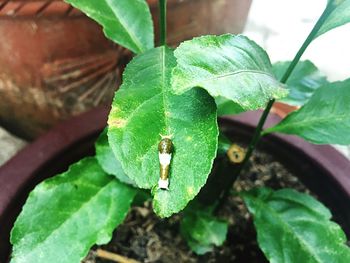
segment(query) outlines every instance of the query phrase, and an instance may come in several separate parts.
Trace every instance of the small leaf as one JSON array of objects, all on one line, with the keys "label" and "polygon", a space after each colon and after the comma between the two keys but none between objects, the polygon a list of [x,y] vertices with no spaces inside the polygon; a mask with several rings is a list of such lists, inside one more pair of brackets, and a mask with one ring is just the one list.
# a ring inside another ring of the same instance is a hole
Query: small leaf
[{"label": "small leaf", "polygon": [[305,105],[297,111],[291,113],[277,125],[271,128],[267,129],[264,133],[278,132],[296,135],[316,144],[337,144],[346,145],[350,144],[350,89],[350,79],[340,82],[336,82],[328,84],[319,88]]},{"label": "small leaf", "polygon": [[120,163],[116,158],[109,144],[107,134],[107,129],[105,129],[101,134],[98,139],[95,145],[96,151],[96,158],[98,161],[103,170],[108,174],[113,175],[122,182],[128,184],[133,185],[134,187],[135,184],[124,172]]},{"label": "small leaf", "polygon": [[233,102],[233,101],[226,99],[222,97],[216,97],[215,100],[217,107],[217,112],[218,116],[229,115],[233,115],[241,113],[245,111],[239,104]]},{"label": "small leaf", "polygon": [[345,263],[350,262],[350,249],[345,245],[346,237],[344,233],[338,225],[330,220],[331,216],[329,210],[316,200],[310,196],[296,192],[295,190],[287,189],[276,191],[265,188],[250,191],[242,194],[244,200],[250,212],[253,214],[254,224],[257,230],[258,242],[260,247],[268,259],[272,263],[288,262],[319,263],[327,263],[332,262]]},{"label": "small leaf", "polygon": [[207,253],[212,251],[213,250],[213,246],[207,245],[203,245],[193,240],[189,239],[187,239],[187,243],[191,250],[198,255],[203,255]]},{"label": "small leaf", "polygon": [[227,222],[225,222],[213,216],[211,212],[201,209],[195,210],[186,210],[180,226],[180,231],[190,247],[195,253],[200,255],[208,252],[212,250],[214,246],[221,246],[226,239],[227,232],[228,226]]},{"label": "small leaf", "polygon": [[21,213],[17,219],[11,234],[11,243],[13,244],[12,263],[46,263],[50,262],[61,263],[79,263],[88,252],[91,246],[95,244],[103,244],[109,241],[116,226],[122,222],[126,215],[135,194],[135,190],[121,183],[112,177],[104,173],[94,158],[86,158],[71,166],[67,172],[45,181],[38,185],[31,193]]},{"label": "small leaf", "polygon": [[[218,131],[215,102],[206,91],[199,89],[192,90],[181,95],[176,95],[171,92],[170,82],[171,72],[176,63],[172,50],[166,47],[160,47],[149,51],[134,58],[124,71],[124,83],[116,94],[112,106],[112,110],[108,119],[109,126],[108,135],[110,144],[116,156],[121,163],[125,172],[140,188],[153,189],[154,198],[153,205],[155,212],[162,217],[166,217],[183,209],[189,201],[193,199],[205,183],[210,172],[217,148]],[[161,135],[171,135],[174,147],[170,168],[169,184],[169,191],[157,189],[159,177],[159,169],[158,144],[161,139]]]},{"label": "small leaf", "polygon": [[350,22],[350,0],[329,0],[328,3],[327,9],[329,10],[329,15],[324,23],[318,32],[317,36],[315,38],[333,29],[346,24]]},{"label": "small leaf", "polygon": [[287,92],[278,81],[274,78],[270,61],[265,51],[254,42],[241,35],[237,36],[227,34],[220,36],[207,36],[196,38],[184,42],[176,49],[175,54],[178,63],[173,72],[172,87],[175,92],[180,94],[194,87],[201,87],[205,89],[214,97],[220,97],[232,101],[237,104],[244,110],[254,110],[264,107],[270,99],[276,99],[281,98],[287,94]]},{"label": "small leaf", "polygon": [[[289,92],[288,96],[278,100],[281,102],[296,106],[301,106],[305,104],[316,90],[321,86],[328,83],[327,79],[317,68],[311,61],[307,60],[299,62],[293,71],[287,82],[287,88]],[[273,70],[277,78],[281,79],[283,75],[286,71],[291,61],[286,61],[284,62],[278,62],[273,65]]]},{"label": "small leaf", "polygon": [[223,133],[221,133],[219,134],[218,145],[218,155],[226,155],[228,150],[229,150],[232,145],[233,144],[231,140],[226,137]]},{"label": "small leaf", "polygon": [[64,0],[68,3],[79,9],[100,24],[103,28],[105,35],[116,43],[129,49],[135,53],[140,53],[152,48],[154,45],[154,38],[152,17],[148,6],[145,0],[84,0]]}]

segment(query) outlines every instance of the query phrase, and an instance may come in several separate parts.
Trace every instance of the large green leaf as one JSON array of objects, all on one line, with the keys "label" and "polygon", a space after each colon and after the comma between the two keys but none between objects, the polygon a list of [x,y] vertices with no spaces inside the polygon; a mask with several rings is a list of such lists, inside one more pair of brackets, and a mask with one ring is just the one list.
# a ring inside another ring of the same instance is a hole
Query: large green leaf
[{"label": "large green leaf", "polygon": [[324,23],[318,32],[317,37],[333,29],[348,23],[350,22],[350,0],[329,0],[328,3],[327,10],[328,8],[329,15]]},{"label": "large green leaf", "polygon": [[279,132],[289,134],[297,135],[315,144],[337,144],[346,145],[350,144],[350,79],[342,82],[336,82],[328,84],[319,88],[305,105],[297,111],[291,113],[277,125],[268,129],[263,133]]},{"label": "large green leaf", "polygon": [[[195,197],[206,181],[216,155],[218,132],[215,102],[206,91],[199,89],[194,89],[181,95],[174,95],[171,91],[170,82],[171,72],[176,63],[172,50],[166,47],[161,47],[149,51],[134,58],[127,67],[124,74],[124,82],[114,99],[108,122],[109,126],[108,135],[110,144],[116,156],[120,161],[126,174],[141,188],[153,188],[154,200],[153,205],[157,214],[163,217],[179,211],[184,208],[189,201]],[[171,163],[169,191],[156,189],[159,176],[158,144],[161,139],[161,135],[172,135],[173,144],[175,149]]]},{"label": "large green leaf", "polygon": [[16,222],[11,234],[11,243],[13,244],[12,263],[46,263],[50,262],[61,263],[78,263],[88,252],[90,247],[96,243],[101,244],[107,243],[111,238],[112,233],[116,226],[121,223],[126,215],[135,194],[135,190],[121,183],[113,177],[105,174],[94,158],[86,158],[76,164],[72,165],[67,172],[45,181],[37,186],[31,193]]},{"label": "large green leaf", "polygon": [[257,230],[258,242],[265,255],[271,263],[294,263],[298,262],[309,263],[346,263],[350,262],[350,249],[345,245],[346,237],[344,233],[338,225],[330,220],[331,216],[329,210],[320,203],[310,196],[288,189],[275,191],[265,188],[251,191],[243,194],[244,200],[249,210],[253,215],[255,226]]},{"label": "large green leaf", "polygon": [[[293,71],[286,84],[289,91],[288,96],[278,100],[291,105],[300,106],[304,105],[309,99],[312,95],[316,89],[325,84],[328,83],[327,79],[324,74],[322,74],[312,62],[308,60],[304,61],[300,61],[297,65]],[[273,70],[277,78],[280,80],[290,64],[290,61],[283,62],[278,62],[273,65]]]},{"label": "large green leaf", "polygon": [[269,100],[281,98],[287,94],[286,90],[282,88],[280,83],[273,76],[271,63],[265,51],[254,42],[241,35],[236,36],[229,34],[219,36],[206,36],[192,39],[181,44],[174,53],[177,59],[178,64],[173,72],[172,88],[176,93],[180,94],[194,87],[201,87],[205,89],[214,97],[221,97],[231,101],[237,104],[244,110],[254,110],[264,107]]},{"label": "large green leaf", "polygon": [[116,158],[109,144],[107,134],[107,127],[101,134],[96,142],[95,146],[96,150],[96,158],[98,161],[103,170],[108,174],[113,175],[122,182],[133,185],[135,185],[135,184],[124,172],[122,168],[121,164]]},{"label": "large green leaf", "polygon": [[145,0],[64,0],[84,12],[87,15],[102,25],[105,35],[115,42],[129,49],[135,53],[140,53],[152,48],[154,45],[154,41],[153,24],[149,8]]},{"label": "large green leaf", "polygon": [[210,211],[203,209],[199,209],[191,210],[191,209],[186,211],[180,225],[180,230],[183,236],[186,240],[190,248],[197,254],[201,255],[206,253],[212,250],[214,246],[221,246],[226,239],[227,232],[228,228],[228,223],[215,217],[214,217]]}]

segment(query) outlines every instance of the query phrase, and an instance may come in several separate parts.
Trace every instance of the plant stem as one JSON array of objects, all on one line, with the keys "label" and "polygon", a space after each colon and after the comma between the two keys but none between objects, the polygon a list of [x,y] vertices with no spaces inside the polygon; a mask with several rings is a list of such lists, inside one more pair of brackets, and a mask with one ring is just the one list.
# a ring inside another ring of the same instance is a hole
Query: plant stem
[{"label": "plant stem", "polygon": [[293,60],[284,74],[281,80],[280,79],[281,83],[286,83],[291,74],[292,73],[303,54],[311,42],[313,41],[317,34],[319,30],[330,14],[333,10],[333,8],[331,5],[327,5],[326,9],[324,11],[317,22],[305,41],[295,56]]},{"label": "plant stem", "polygon": [[167,11],[166,13],[167,0],[159,0],[159,4],[160,18],[160,45],[162,46],[166,45],[167,29]]},{"label": "plant stem", "polygon": [[96,254],[96,256],[101,258],[116,262],[123,263],[139,263],[141,262],[131,259],[127,258],[123,256],[100,249],[97,249]]},{"label": "plant stem", "polygon": [[[230,183],[228,185],[219,201],[218,207],[221,207],[228,197],[233,184],[247,164],[250,158],[262,136],[262,131],[267,118],[273,105],[275,101],[274,99],[271,99],[264,110],[256,128],[252,139],[247,149],[246,155],[240,166],[235,172]],[[286,83],[299,61],[305,51],[310,44],[316,36],[319,30],[330,14],[333,10],[333,5],[327,5],[327,6],[313,28],[290,64],[280,81],[282,84]]]}]

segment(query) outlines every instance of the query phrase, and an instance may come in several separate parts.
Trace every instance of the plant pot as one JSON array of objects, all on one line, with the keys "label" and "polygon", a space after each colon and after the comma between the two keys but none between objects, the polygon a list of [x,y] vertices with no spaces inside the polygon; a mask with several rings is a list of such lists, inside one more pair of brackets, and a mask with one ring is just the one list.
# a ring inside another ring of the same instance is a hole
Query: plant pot
[{"label": "plant pot", "polygon": [[[100,26],[77,10],[61,0],[7,0],[0,2],[0,35],[2,40],[0,44],[0,118],[1,124],[18,136],[28,139],[34,138],[46,131],[57,122],[79,114],[89,109],[109,103],[113,97],[115,89],[119,86],[122,70],[131,57],[131,53],[107,40],[103,34]],[[226,32],[237,33],[241,32],[245,23],[251,1],[227,0],[169,0],[168,22],[169,26],[168,34],[170,43],[175,45],[181,41],[203,34],[218,34]],[[156,0],[149,0],[152,12],[155,18],[156,33],[158,30],[158,9]]]},{"label": "plant pot", "polygon": [[[173,46],[185,40],[198,36],[210,34],[217,34],[232,33],[237,34],[243,31],[251,4],[252,0],[247,0],[243,1],[239,0],[168,0],[168,21],[167,25],[168,29],[168,43]],[[154,19],[156,36],[159,36],[159,31],[158,0],[146,0],[149,2]]]},{"label": "plant pot", "polygon": [[2,39],[0,47],[0,119],[3,125],[12,132],[27,139],[31,139],[44,132],[59,121],[110,101],[120,77],[120,69],[125,63],[123,59],[125,51],[105,38],[99,25],[88,18],[77,10],[60,0],[11,0],[0,3],[0,35]]},{"label": "plant pot", "polygon": [[301,107],[294,106],[279,102],[275,102],[272,108],[271,112],[272,112],[276,114],[282,118],[285,118],[287,115]]},{"label": "plant pot", "polygon": [[[87,155],[94,154],[93,146],[96,139],[105,126],[108,113],[108,109],[98,108],[61,124],[24,149],[0,169],[0,181],[2,182],[0,194],[0,239],[0,261],[3,262],[9,255],[10,248],[9,239],[9,232],[29,193],[37,183],[66,169],[68,165]],[[350,163],[345,157],[329,146],[320,146],[312,145],[296,137],[271,135],[263,139],[259,147],[275,156],[282,164],[298,175],[302,182],[324,202],[331,210],[348,235],[350,234],[350,178],[348,174]],[[230,118],[220,119],[220,125],[225,133],[230,137],[238,137],[243,141],[249,141],[259,117],[260,112],[250,112]],[[280,119],[275,114],[268,118],[268,126]]]}]

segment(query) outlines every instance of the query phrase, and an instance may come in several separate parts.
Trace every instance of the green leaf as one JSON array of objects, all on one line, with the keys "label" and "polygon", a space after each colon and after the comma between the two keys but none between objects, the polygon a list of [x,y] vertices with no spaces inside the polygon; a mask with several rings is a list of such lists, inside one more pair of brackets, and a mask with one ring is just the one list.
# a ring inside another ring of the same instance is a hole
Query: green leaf
[{"label": "green leaf", "polygon": [[[300,61],[294,69],[292,74],[289,78],[287,82],[287,88],[289,92],[288,96],[278,100],[281,102],[296,106],[301,106],[305,104],[316,90],[321,86],[328,83],[327,79],[317,68],[311,61],[308,60],[304,61]],[[286,61],[284,62],[278,62],[273,65],[273,70],[277,78],[281,79],[283,75],[286,71],[291,61]]]},{"label": "green leaf", "polygon": [[135,184],[124,172],[122,168],[121,164],[116,158],[109,144],[107,134],[107,127],[101,134],[98,139],[95,145],[96,151],[96,158],[98,161],[103,170],[108,174],[113,175],[122,182],[128,184],[133,185],[134,187]]},{"label": "green leaf", "polygon": [[45,181],[38,185],[31,193],[21,213],[17,219],[11,234],[11,243],[13,244],[12,263],[45,263],[49,262],[62,263],[79,263],[88,252],[91,246],[95,244],[105,244],[111,239],[112,233],[116,226],[122,222],[128,211],[136,191],[121,183],[112,177],[104,173],[94,158],[86,158],[71,166],[67,172]]},{"label": "green leaf", "polygon": [[[126,174],[141,188],[153,189],[154,198],[153,205],[155,212],[162,217],[166,217],[183,209],[189,201],[193,199],[205,183],[210,172],[217,148],[218,131],[215,102],[205,90],[195,89],[180,95],[176,95],[171,92],[170,82],[171,72],[176,63],[172,50],[166,47],[161,47],[149,51],[134,58],[127,67],[124,74],[124,83],[116,94],[108,121],[109,125],[108,135],[110,144],[116,156],[121,163]],[[172,135],[174,150],[170,167],[170,191],[156,189],[159,178],[159,170],[158,145],[161,139],[161,135]]]},{"label": "green leaf", "polygon": [[271,263],[289,262],[318,263],[329,263],[331,262],[344,263],[350,262],[350,249],[345,245],[346,237],[344,233],[338,225],[330,220],[331,216],[329,210],[316,200],[310,196],[296,192],[296,190],[286,189],[275,191],[266,188],[262,188],[241,194],[249,210],[253,215],[259,245],[265,255]]},{"label": "green leaf", "polygon": [[212,251],[213,250],[213,246],[207,245],[203,245],[193,240],[189,239],[186,239],[187,243],[191,250],[198,255],[203,255],[207,253]]},{"label": "green leaf", "polygon": [[229,115],[233,115],[241,113],[245,111],[239,104],[235,103],[232,101],[222,97],[216,97],[215,100],[217,107],[217,112],[218,116]]},{"label": "green leaf", "polygon": [[218,155],[226,155],[227,153],[227,152],[232,145],[233,144],[231,140],[222,133],[219,134],[218,145]]},{"label": "green leaf", "polygon": [[202,210],[198,210],[187,210],[184,215],[183,219],[181,221],[180,230],[183,236],[186,240],[191,249],[196,253],[200,255],[204,254],[212,250],[214,246],[220,246],[225,242],[226,238],[228,226],[227,222],[220,220],[212,215],[210,211]]},{"label": "green leaf", "polygon": [[329,15],[324,23],[318,32],[316,37],[315,38],[333,29],[348,23],[350,22],[350,0],[329,0],[327,8],[328,8]]},{"label": "green leaf", "polygon": [[254,42],[241,35],[236,36],[229,34],[219,36],[205,36],[186,41],[179,46],[174,53],[177,59],[178,64],[173,72],[172,87],[175,92],[179,94],[195,87],[201,87],[205,89],[214,97],[219,97],[230,100],[237,104],[244,110],[254,110],[264,107],[271,98],[277,99],[281,98],[287,94],[286,90],[282,88],[281,84],[274,78],[270,61],[265,51]]},{"label": "green leaf", "polygon": [[64,0],[68,3],[79,9],[102,26],[105,35],[116,43],[129,49],[135,53],[141,53],[154,47],[154,38],[152,17],[148,6],[146,0]]},{"label": "green leaf", "polygon": [[264,134],[274,132],[278,132],[296,135],[316,144],[337,144],[346,145],[350,144],[350,89],[350,79],[342,82],[336,82],[328,84],[319,88],[305,105],[297,111],[291,113],[277,125],[264,131]]}]

